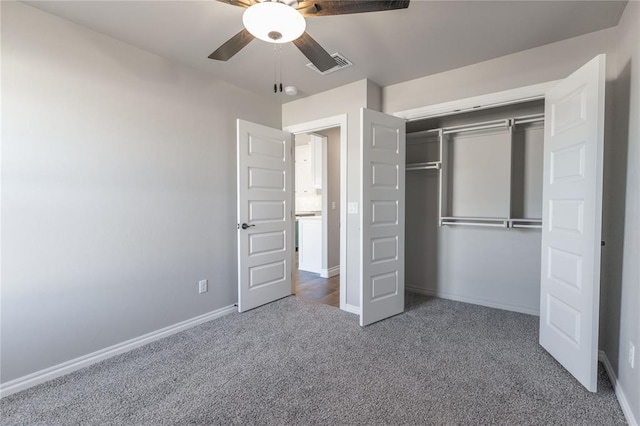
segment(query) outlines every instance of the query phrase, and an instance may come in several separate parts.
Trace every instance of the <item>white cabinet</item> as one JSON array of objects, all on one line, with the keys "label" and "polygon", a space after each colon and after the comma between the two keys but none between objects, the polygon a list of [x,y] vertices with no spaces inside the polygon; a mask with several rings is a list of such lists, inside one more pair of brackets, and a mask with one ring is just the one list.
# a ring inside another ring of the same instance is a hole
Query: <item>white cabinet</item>
[{"label": "white cabinet", "polygon": [[322,189],[324,162],[325,153],[324,152],[327,138],[319,135],[310,135],[310,150],[311,154],[310,159],[311,171],[311,186],[316,189]]},{"label": "white cabinet", "polygon": [[322,243],[322,216],[310,216],[306,217],[298,217],[298,223],[299,269],[302,270],[315,273],[321,273],[322,265],[322,254],[323,250]]},{"label": "white cabinet", "polygon": [[315,191],[312,186],[311,173],[312,168],[311,165],[311,145],[306,144],[304,145],[299,145],[295,147],[295,192],[297,196],[311,195],[315,195]]},{"label": "white cabinet", "polygon": [[295,198],[296,212],[319,212],[322,208],[322,189],[326,164],[326,153],[327,149],[326,142],[327,138],[320,135],[308,135],[308,143],[304,143],[296,146],[295,171]]},{"label": "white cabinet", "polygon": [[319,135],[309,135],[309,143],[295,146],[295,152],[296,156],[295,161],[296,195],[316,195],[315,190],[322,189],[324,166],[326,155],[326,137]]}]

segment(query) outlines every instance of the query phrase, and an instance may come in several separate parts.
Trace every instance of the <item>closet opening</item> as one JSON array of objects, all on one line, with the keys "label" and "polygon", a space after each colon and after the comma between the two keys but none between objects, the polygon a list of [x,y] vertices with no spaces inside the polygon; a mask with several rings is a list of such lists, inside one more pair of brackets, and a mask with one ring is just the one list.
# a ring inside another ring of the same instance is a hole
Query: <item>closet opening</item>
[{"label": "closet opening", "polygon": [[540,289],[544,121],[544,99],[511,105],[407,122],[406,171],[406,201],[405,280],[407,292],[449,299],[530,314],[539,315]]}]

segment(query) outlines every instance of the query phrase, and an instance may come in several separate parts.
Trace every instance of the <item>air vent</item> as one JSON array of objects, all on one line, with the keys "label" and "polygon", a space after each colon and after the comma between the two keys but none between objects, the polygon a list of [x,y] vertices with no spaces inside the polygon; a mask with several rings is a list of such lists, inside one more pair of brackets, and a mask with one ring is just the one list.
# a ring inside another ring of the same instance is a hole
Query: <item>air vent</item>
[{"label": "air vent", "polygon": [[335,53],[331,55],[334,59],[337,65],[324,72],[319,71],[317,67],[313,63],[308,63],[306,66],[320,74],[325,75],[339,70],[353,65],[353,63],[339,53]]}]

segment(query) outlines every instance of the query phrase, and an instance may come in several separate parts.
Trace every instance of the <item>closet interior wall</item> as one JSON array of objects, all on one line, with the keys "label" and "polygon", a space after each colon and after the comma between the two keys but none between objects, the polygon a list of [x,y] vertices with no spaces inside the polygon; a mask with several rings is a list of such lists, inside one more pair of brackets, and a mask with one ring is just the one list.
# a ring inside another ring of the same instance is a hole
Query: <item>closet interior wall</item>
[{"label": "closet interior wall", "polygon": [[[411,122],[407,123],[406,219],[406,288],[410,291],[531,314],[539,314],[541,249],[542,181],[544,125],[542,120],[510,126],[462,132],[448,132],[448,128],[488,122],[544,114],[544,101],[534,101],[514,105]],[[442,145],[438,129],[445,128]],[[519,219],[534,219],[530,223]]]}]

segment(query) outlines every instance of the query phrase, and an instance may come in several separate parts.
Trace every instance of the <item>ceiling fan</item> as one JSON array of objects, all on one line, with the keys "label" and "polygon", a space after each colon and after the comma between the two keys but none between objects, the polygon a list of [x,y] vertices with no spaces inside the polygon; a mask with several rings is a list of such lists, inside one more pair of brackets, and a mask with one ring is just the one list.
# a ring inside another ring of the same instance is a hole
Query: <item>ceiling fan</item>
[{"label": "ceiling fan", "polygon": [[272,43],[280,43],[293,42],[300,51],[322,72],[332,69],[336,64],[332,56],[305,31],[306,27],[305,17],[323,16],[392,10],[407,8],[410,0],[258,0],[217,0],[224,3],[245,8],[243,23],[245,28],[222,45],[208,57],[212,59],[226,62],[255,38]]}]

